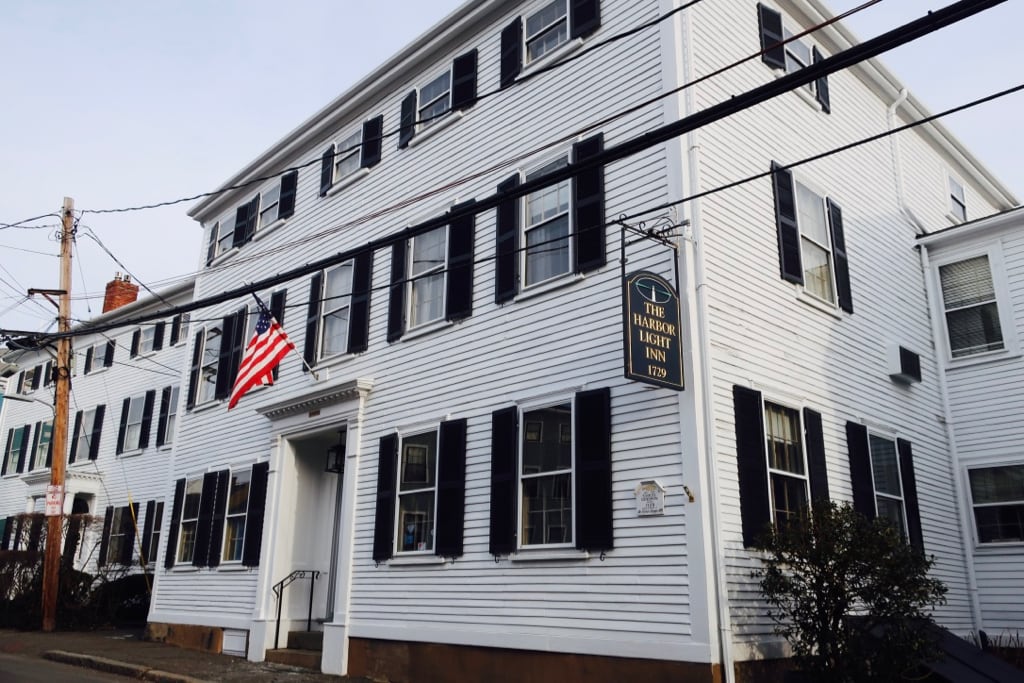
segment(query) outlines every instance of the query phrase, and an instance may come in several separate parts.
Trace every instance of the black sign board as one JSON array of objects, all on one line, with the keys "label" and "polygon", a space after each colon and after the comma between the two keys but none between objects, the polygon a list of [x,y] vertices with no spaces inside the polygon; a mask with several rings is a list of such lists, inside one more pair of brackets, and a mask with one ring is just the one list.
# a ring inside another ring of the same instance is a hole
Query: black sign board
[{"label": "black sign board", "polygon": [[684,387],[681,341],[679,297],[673,286],[663,278],[651,272],[641,271],[625,276],[624,285],[625,377],[631,379],[681,391]]}]

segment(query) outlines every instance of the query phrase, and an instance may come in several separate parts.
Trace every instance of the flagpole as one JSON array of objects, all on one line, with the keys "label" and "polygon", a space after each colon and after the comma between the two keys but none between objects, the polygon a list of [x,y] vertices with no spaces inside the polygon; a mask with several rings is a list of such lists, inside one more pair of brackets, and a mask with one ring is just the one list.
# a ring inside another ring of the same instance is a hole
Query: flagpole
[{"label": "flagpole", "polygon": [[[291,348],[300,360],[305,368],[311,373],[315,380],[319,381],[318,373],[309,365],[303,355],[299,354],[297,348],[293,344]],[[261,311],[270,309],[265,304],[258,296],[255,292],[250,292],[256,301]],[[274,318],[275,322],[281,323]],[[270,316],[273,317],[272,311]]]}]

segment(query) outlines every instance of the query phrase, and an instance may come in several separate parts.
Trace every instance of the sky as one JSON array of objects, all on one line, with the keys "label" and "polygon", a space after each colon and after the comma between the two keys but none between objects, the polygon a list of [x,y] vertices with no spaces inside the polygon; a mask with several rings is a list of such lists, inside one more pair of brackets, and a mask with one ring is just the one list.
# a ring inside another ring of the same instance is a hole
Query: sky
[{"label": "sky", "polygon": [[[57,288],[59,281],[55,224],[64,196],[73,197],[76,210],[123,208],[172,200],[216,189],[229,177],[381,63],[461,5],[461,0],[398,0],[371,3],[340,0],[230,0],[153,3],[124,0],[6,0],[0,10],[0,180],[0,329],[42,331],[56,328],[54,307],[41,298],[26,299],[27,288]],[[933,113],[1018,84],[1024,79],[1024,45],[1017,28],[1024,23],[1024,1],[1013,0],[884,55],[883,61]],[[129,272],[154,290],[177,282],[200,267],[201,227],[186,215],[192,202],[164,208],[118,214],[87,213],[81,218],[73,266],[73,318],[83,320],[101,314],[103,285],[117,272]],[[1018,199],[1024,198],[1023,94],[1016,94],[943,121],[996,175]],[[953,0],[885,0],[845,22],[864,40],[948,4]],[[863,0],[824,0],[836,14],[860,4]],[[55,215],[30,223],[35,230],[2,226],[45,214]]]}]

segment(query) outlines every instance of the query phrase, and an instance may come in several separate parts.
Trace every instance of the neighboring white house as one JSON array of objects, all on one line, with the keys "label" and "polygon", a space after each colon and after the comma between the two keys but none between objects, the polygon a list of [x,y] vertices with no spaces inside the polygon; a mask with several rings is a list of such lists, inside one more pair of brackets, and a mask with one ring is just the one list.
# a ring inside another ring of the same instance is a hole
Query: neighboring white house
[{"label": "neighboring white house", "polygon": [[[979,628],[947,434],[945,412],[917,235],[1012,207],[1015,199],[938,123],[793,168],[801,159],[924,117],[926,111],[880,63],[869,61],[603,167],[586,166],[596,154],[850,47],[854,37],[832,24],[782,49],[771,45],[832,16],[815,0],[760,5],[749,0],[702,2],[621,40],[608,40],[672,12],[679,3],[666,0],[470,1],[273,146],[191,211],[205,229],[204,267],[194,285],[199,301],[256,282],[264,299],[300,350],[283,361],[275,386],[251,391],[228,413],[226,399],[257,316],[251,296],[220,303],[193,314],[170,480],[156,497],[167,500],[150,617],[153,631],[262,660],[294,630],[323,630],[323,671],[422,680],[519,680],[528,666],[534,680],[638,680],[645,677],[711,681],[723,669],[747,676],[749,660],[785,656],[750,574],[759,558],[749,547],[758,530],[824,495],[892,519],[911,542],[936,558],[935,572],[951,589],[936,618],[959,634]],[[685,389],[678,391],[624,378],[622,275],[645,270],[674,283],[678,271]],[[673,225],[668,246],[622,228]],[[679,87],[762,50],[765,54],[678,93]],[[764,176],[724,191],[710,191],[758,173]]]},{"label": "neighboring white house", "polygon": [[1024,600],[1021,595],[1024,578],[1024,366],[1020,345],[1024,324],[1024,210],[1016,209],[918,238],[928,262],[928,284],[933,316],[934,341],[948,396],[944,414],[951,434],[951,452],[965,534],[965,549],[970,559],[969,589],[978,594],[978,626],[991,637],[1017,638],[1024,628]]},{"label": "neighboring white house", "polygon": [[[90,332],[90,328],[110,324],[165,307],[191,301],[192,281],[160,292],[160,300],[150,297],[133,303],[139,287],[119,277],[107,285],[107,300],[116,307],[75,328],[73,351],[64,513],[93,515],[103,519],[103,526],[80,537],[78,528],[71,532],[75,568],[93,572],[97,565],[125,567],[153,564],[162,531],[171,449],[176,429],[187,317],[177,316],[135,328],[120,328],[107,332]],[[19,514],[43,512],[47,487],[51,479],[55,344],[8,351],[2,360],[21,369],[8,379],[8,395],[4,401],[2,431],[4,446],[0,487],[0,515],[5,521],[0,548],[38,550],[42,516],[33,524]]]}]

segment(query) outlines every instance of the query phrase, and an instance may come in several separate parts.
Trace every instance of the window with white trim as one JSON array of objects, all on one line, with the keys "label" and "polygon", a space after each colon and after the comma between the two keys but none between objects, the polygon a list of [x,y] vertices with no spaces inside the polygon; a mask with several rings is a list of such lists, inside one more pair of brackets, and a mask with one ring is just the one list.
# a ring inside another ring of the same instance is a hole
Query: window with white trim
[{"label": "window with white trim", "polygon": [[126,549],[123,546],[127,539],[127,533],[126,529],[133,523],[125,518],[131,514],[127,506],[121,507],[114,507],[111,521],[107,551],[108,562],[113,563],[120,562]]},{"label": "window with white trim", "polygon": [[572,402],[523,411],[521,419],[520,450],[520,546],[530,546],[571,544],[574,540],[573,513],[573,486],[574,468]]},{"label": "window with white trim", "polygon": [[166,417],[164,421],[161,421],[162,433],[157,436],[161,445],[166,445],[172,443],[175,430],[177,409],[180,393],[180,385],[173,385],[170,390],[166,408]]},{"label": "window with white trim", "polygon": [[524,30],[523,34],[525,51],[525,63],[529,64],[550,53],[569,39],[568,0],[554,0],[532,13],[525,15]]},{"label": "window with white trim", "polygon": [[23,371],[21,383],[23,393],[30,393],[36,389],[40,383],[42,368],[41,366],[34,366]]},{"label": "window with white trim", "polygon": [[4,456],[3,469],[4,474],[14,474],[17,470],[19,457],[23,449],[27,449],[25,442],[27,435],[27,427],[11,429],[8,433],[8,439]]},{"label": "window with white trim", "polygon": [[[569,178],[529,194],[525,198],[525,207],[522,264],[525,287],[529,287],[569,273],[571,269],[571,235],[572,231],[571,208],[572,184]],[[526,174],[526,180],[530,181],[567,166],[569,162],[567,154]]]},{"label": "window with white trim", "polygon": [[216,388],[221,346],[223,335],[220,326],[214,325],[206,329],[202,339],[202,347],[198,383],[195,399],[196,405],[216,400]]},{"label": "window with white trim", "polygon": [[231,472],[225,514],[224,539],[222,548],[222,561],[227,562],[238,562],[242,560],[247,522],[247,517],[251,476],[251,468]]},{"label": "window with white trim", "polygon": [[333,175],[333,183],[336,183],[351,175],[361,168],[361,154],[363,129],[359,128],[346,137],[338,140],[335,144]]},{"label": "window with white trim", "polygon": [[203,484],[203,477],[199,477],[192,479],[188,479],[185,485],[177,553],[177,563],[191,563],[194,557]]},{"label": "window with white trim", "polygon": [[978,542],[982,544],[997,543],[1024,543],[1024,464],[1013,464],[990,467],[971,468],[969,474],[972,503]]},{"label": "window with white trim", "polygon": [[76,454],[80,461],[87,459],[91,451],[91,446],[94,435],[94,430],[96,426],[96,422],[97,408],[83,411],[80,429],[77,438]]},{"label": "window with white trim", "polygon": [[869,433],[869,446],[877,516],[890,521],[903,537],[907,538],[907,525],[905,501],[898,452],[896,442],[892,439]]},{"label": "window with white trim", "polygon": [[152,519],[147,521],[146,525],[150,530],[150,540],[148,548],[147,564],[154,566],[158,559],[159,548],[161,535],[164,504],[163,502],[157,502],[154,506]]},{"label": "window with white trim", "polygon": [[802,435],[801,414],[797,410],[766,401],[764,405],[764,413],[771,519],[777,528],[797,519],[809,502],[809,484],[807,460]]},{"label": "window with white trim", "polygon": [[429,232],[410,238],[408,250],[409,255],[408,274],[408,317],[410,329],[441,319],[445,316],[445,305],[448,245],[448,226],[443,226]]},{"label": "window with white trim", "polygon": [[948,179],[949,188],[950,210],[951,215],[960,222],[965,222],[967,218],[966,200],[965,189],[963,185],[958,179],[949,174]]},{"label": "window with white trim", "polygon": [[[802,70],[813,63],[811,46],[800,39],[792,39],[795,34],[785,26],[783,30],[784,38],[790,41],[785,44],[785,73],[790,74]],[[802,86],[811,93],[815,93],[815,81]]]},{"label": "window with white trim", "polygon": [[137,354],[144,354],[153,352],[155,348],[156,332],[157,329],[155,325],[148,325],[140,328],[140,332],[138,350]]},{"label": "window with white trim", "polygon": [[323,292],[321,303],[319,358],[325,358],[346,353],[348,348],[349,326],[354,262],[350,260],[324,271]]},{"label": "window with white trim", "polygon": [[816,297],[830,303],[836,303],[835,272],[825,197],[813,191],[799,180],[795,180],[797,211],[801,240],[801,254],[802,258],[805,290]]},{"label": "window with white trim", "polygon": [[50,450],[53,432],[53,421],[49,420],[43,422],[37,423],[37,434],[34,441],[35,448],[33,452],[32,463],[31,469],[39,469],[47,467],[47,457]]},{"label": "window with white trim", "polygon": [[[786,74],[796,73],[824,59],[822,54],[806,35],[795,38],[803,32],[799,27],[792,29],[786,24],[781,13],[763,4],[757,4],[762,61],[770,67]],[[803,88],[815,99],[822,112],[829,113],[831,108],[827,76],[810,81]]]},{"label": "window with white trim", "polygon": [[124,450],[133,450],[141,447],[142,425],[144,417],[145,399],[145,394],[130,397],[129,404],[125,426],[123,445]]},{"label": "window with white trim", "polygon": [[438,431],[432,431],[402,437],[400,447],[397,500],[398,515],[397,552],[433,552],[435,539],[435,511],[437,488]]},{"label": "window with white trim", "polygon": [[950,353],[953,359],[1005,349],[996,292],[988,254],[981,255],[942,265],[938,267]]},{"label": "window with white trim", "polygon": [[422,128],[434,123],[451,110],[451,88],[452,84],[451,69],[446,69],[443,73],[437,76],[418,89],[418,101],[417,122]]}]

